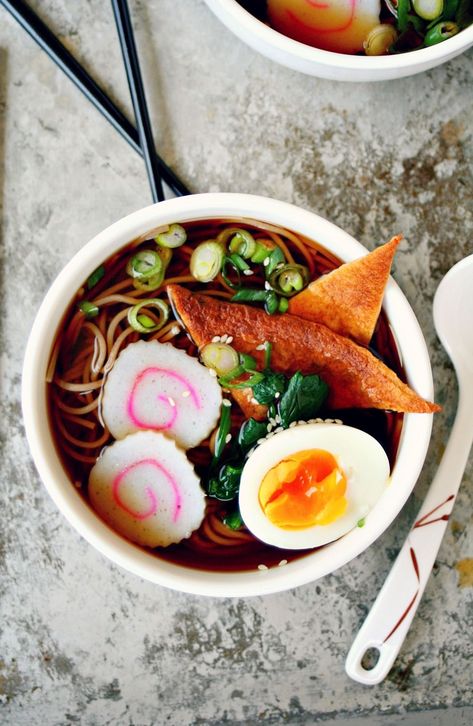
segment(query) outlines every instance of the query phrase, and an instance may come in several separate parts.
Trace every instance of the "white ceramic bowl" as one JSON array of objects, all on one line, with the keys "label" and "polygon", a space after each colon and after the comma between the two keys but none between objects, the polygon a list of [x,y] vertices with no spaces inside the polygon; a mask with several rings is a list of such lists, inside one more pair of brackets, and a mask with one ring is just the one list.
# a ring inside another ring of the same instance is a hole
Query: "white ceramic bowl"
[{"label": "white ceramic bowl", "polygon": [[433,46],[397,55],[372,57],[342,54],[318,49],[292,39],[274,30],[256,18],[247,11],[235,0],[205,0],[208,6],[223,23],[236,35],[254,49],[271,59],[292,69],[323,78],[342,81],[381,81],[410,76],[432,68],[453,58],[473,45],[473,25],[447,40]]},{"label": "white ceramic bowl", "polygon": [[[391,485],[367,517],[365,526],[354,530],[335,542],[285,566],[262,571],[228,573],[199,571],[167,562],[128,542],[109,528],[89,507],[67,477],[56,452],[48,425],[45,375],[56,331],[73,294],[97,266],[136,237],[157,226],[167,223],[236,216],[252,218],[282,226],[313,239],[347,262],[366,253],[366,249],[341,229],[317,215],[289,204],[261,197],[238,194],[201,194],[174,199],[142,209],[122,219],[106,229],[82,248],[56,278],[43,301],[32,328],[25,356],[22,386],[22,402],[26,432],[35,464],[51,497],[72,526],[95,547],[114,562],[147,580],[182,591],[203,595],[224,596],[245,596],[272,593],[307,583],[335,570],[358,555],[379,537],[399,512],[412,490],[423,464],[431,433],[432,415],[410,414],[405,417],[397,459],[393,469]],[[421,330],[410,306],[392,278],[387,287],[384,306],[394,331],[409,383],[422,396],[432,400],[433,386],[429,357]]]}]

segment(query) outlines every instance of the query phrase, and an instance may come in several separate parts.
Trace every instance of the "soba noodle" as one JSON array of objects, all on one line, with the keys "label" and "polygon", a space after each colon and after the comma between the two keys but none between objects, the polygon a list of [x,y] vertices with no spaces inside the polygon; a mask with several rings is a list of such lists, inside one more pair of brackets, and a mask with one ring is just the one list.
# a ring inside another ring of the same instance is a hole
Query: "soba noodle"
[{"label": "soba noodle", "polygon": [[[86,497],[89,472],[104,447],[111,443],[111,436],[103,424],[101,413],[101,399],[105,380],[121,349],[143,337],[128,324],[128,310],[139,301],[150,297],[166,299],[166,284],[175,283],[225,299],[230,299],[234,292],[220,275],[210,284],[199,283],[189,273],[189,260],[195,245],[204,240],[215,237],[229,225],[249,230],[257,240],[270,240],[281,248],[287,261],[307,265],[312,279],[321,276],[339,265],[340,261],[313,241],[276,226],[240,218],[185,224],[189,240],[181,248],[174,250],[166,278],[160,288],[152,292],[135,289],[132,279],[125,271],[131,251],[147,246],[152,235],[140,237],[105,262],[105,275],[87,294],[84,287],[77,292],[59,329],[48,369],[50,415],[58,449],[70,478]],[[200,529],[188,540],[160,551],[159,556],[198,567],[227,570],[254,567],[260,562],[276,563],[289,555],[283,550],[277,550],[259,542],[245,529],[232,530],[223,521],[228,505],[208,497],[206,516]],[[401,377],[402,373],[393,338],[386,319],[382,313],[374,338],[375,349]],[[173,318],[158,331],[147,335],[145,339],[169,342],[192,355],[199,353],[178,322]],[[392,461],[396,451],[402,419],[402,415],[376,412],[376,426],[382,425],[385,430],[385,446]],[[204,475],[211,461],[213,436],[188,453],[199,475]],[[77,307],[77,302],[85,298],[99,308],[99,315],[91,321]],[[232,411],[232,433],[237,432],[244,418],[235,404]],[[264,286],[263,272],[255,271],[251,278],[252,286]],[[142,309],[154,321],[153,311]],[[290,552],[291,559],[302,554]],[[353,412],[349,415],[356,421],[357,414]]]}]

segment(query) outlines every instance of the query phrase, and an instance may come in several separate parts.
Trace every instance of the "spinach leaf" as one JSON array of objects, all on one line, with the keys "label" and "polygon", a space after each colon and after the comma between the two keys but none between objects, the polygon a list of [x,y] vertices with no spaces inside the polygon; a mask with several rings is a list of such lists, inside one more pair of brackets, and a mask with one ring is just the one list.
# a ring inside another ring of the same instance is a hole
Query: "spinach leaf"
[{"label": "spinach leaf", "polygon": [[326,399],[329,391],[327,384],[316,375],[309,375],[305,376],[298,372],[291,377],[286,391],[281,397],[279,403],[279,413],[282,425],[285,429],[294,421],[303,420],[305,421],[314,417]]},{"label": "spinach leaf", "polygon": [[460,0],[455,16],[455,20],[461,30],[473,23],[473,10],[471,9],[470,0]]},{"label": "spinach leaf", "polygon": [[253,394],[258,403],[263,404],[268,404],[274,400],[275,394],[279,392],[281,394],[286,390],[286,379],[284,374],[271,372],[273,371],[266,373],[265,378],[259,383],[253,386]]},{"label": "spinach leaf", "polygon": [[243,450],[249,450],[258,440],[266,435],[267,431],[267,421],[259,422],[252,418],[250,418],[241,426],[238,438],[238,443]]},{"label": "spinach leaf", "polygon": [[243,467],[243,463],[234,465],[232,464],[225,464],[220,470],[218,476],[211,478],[208,484],[208,495],[222,501],[229,501],[235,498],[238,494],[241,475]]}]

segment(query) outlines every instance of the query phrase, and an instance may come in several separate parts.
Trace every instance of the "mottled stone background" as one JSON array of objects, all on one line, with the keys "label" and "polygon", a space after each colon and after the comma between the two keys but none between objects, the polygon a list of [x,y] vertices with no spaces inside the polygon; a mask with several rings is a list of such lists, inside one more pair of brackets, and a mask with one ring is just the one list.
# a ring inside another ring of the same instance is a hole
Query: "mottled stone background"
[{"label": "mottled stone background", "polygon": [[[0,721],[6,724],[254,724],[305,724],[351,718],[355,724],[465,724],[473,722],[472,670],[473,572],[471,461],[456,509],[417,617],[392,672],[383,684],[367,690],[344,676],[344,657],[397,552],[441,455],[455,410],[456,390],[452,369],[435,337],[431,317],[431,297],[440,278],[454,262],[472,251],[473,52],[431,72],[398,82],[352,85],[322,81],[293,73],[255,54],[223,28],[200,0],[131,1],[159,149],[194,191],[243,191],[273,196],[321,213],[371,247],[402,230],[406,236],[395,265],[395,276],[417,313],[431,351],[438,399],[446,408],[435,420],[433,440],[424,472],[407,507],[376,545],[332,576],[285,594],[247,600],[207,600],[171,592],[147,583],[110,564],[75,533],[52,504],[36,474],[25,441],[19,401],[22,357],[34,314],[50,282],[82,243],[114,220],[150,202],[143,163],[2,9],[0,11],[0,198],[2,206],[2,414],[3,442],[0,523],[1,598]],[[129,114],[130,104],[109,2],[96,1],[35,0],[31,3]]]}]

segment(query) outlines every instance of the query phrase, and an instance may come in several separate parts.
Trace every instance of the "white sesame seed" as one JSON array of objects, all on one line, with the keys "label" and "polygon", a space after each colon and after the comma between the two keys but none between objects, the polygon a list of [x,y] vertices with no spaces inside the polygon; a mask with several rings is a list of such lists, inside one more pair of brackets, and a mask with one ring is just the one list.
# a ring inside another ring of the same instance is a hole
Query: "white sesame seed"
[{"label": "white sesame seed", "polygon": [[272,288],[269,282],[267,281],[265,281],[265,286],[264,284],[265,290],[271,290]]},{"label": "white sesame seed", "polygon": [[175,335],[179,334],[180,331],[180,327],[176,325],[171,328],[170,333],[173,335]]},{"label": "white sesame seed", "polygon": [[182,393],[182,397],[186,398],[190,396],[191,394],[192,393],[188,390],[184,390]]},{"label": "white sesame seed", "polygon": [[263,564],[259,564],[258,566],[258,570],[263,571],[269,570],[267,566]]},{"label": "white sesame seed", "polygon": [[169,396],[168,397],[168,401],[171,406],[174,407],[176,406],[176,404],[173,398]]},{"label": "white sesame seed", "polygon": [[248,269],[243,271],[243,274],[247,276],[250,276],[254,274],[254,271],[250,269]]},{"label": "white sesame seed", "polygon": [[299,420],[298,423],[300,425],[305,425],[307,422],[303,420]]},{"label": "white sesame seed", "polygon": [[227,341],[227,337],[229,337],[225,334],[221,336],[221,341],[222,343],[226,343]]},{"label": "white sesame seed", "polygon": [[233,336],[227,336],[227,338],[226,343],[229,344],[233,342]]},{"label": "white sesame seed", "polygon": [[222,401],[222,405],[226,407],[230,407],[231,405],[231,404],[230,400],[224,398]]},{"label": "white sesame seed", "polygon": [[221,340],[220,336],[215,336],[213,337],[211,342],[214,343],[219,343]]},{"label": "white sesame seed", "polygon": [[259,345],[256,348],[257,351],[261,351],[265,350],[266,346],[266,344],[264,343]]},{"label": "white sesame seed", "polygon": [[267,428],[266,426],[268,434],[272,429],[273,427],[274,426],[270,423],[268,423]]},{"label": "white sesame seed", "polygon": [[284,566],[288,564],[288,560],[286,559],[281,560],[278,564],[279,568],[280,567]]},{"label": "white sesame seed", "polygon": [[281,417],[278,413],[275,417],[275,422],[276,424],[280,424],[281,422]]},{"label": "white sesame seed", "polygon": [[330,418],[326,418],[328,419],[325,419],[325,423],[334,423],[334,420]]},{"label": "white sesame seed", "polygon": [[269,418],[269,422],[273,428],[276,424],[276,420],[273,418]]},{"label": "white sesame seed", "polygon": [[293,427],[297,426],[297,422],[295,421],[291,423],[290,422],[289,428],[295,428]]},{"label": "white sesame seed", "polygon": [[253,397],[250,399],[251,403],[252,403],[256,405],[259,405],[259,403],[256,398]]},{"label": "white sesame seed", "polygon": [[265,437],[262,437],[257,440],[257,444],[260,444],[264,442],[265,441]]},{"label": "white sesame seed", "polygon": [[278,264],[275,269],[277,270],[282,269],[285,265],[286,264],[282,262]]},{"label": "white sesame seed", "polygon": [[227,444],[231,441],[232,437],[232,434],[230,433],[228,433],[225,439],[225,443],[227,443]]},{"label": "white sesame seed", "polygon": [[269,438],[273,437],[275,432],[273,431],[272,431],[266,435],[266,439],[271,439]]},{"label": "white sesame seed", "polygon": [[275,399],[279,399],[281,394],[280,393],[278,390],[275,394]]},{"label": "white sesame seed", "polygon": [[217,377],[217,372],[212,368],[208,368],[209,375],[214,376],[212,377]]},{"label": "white sesame seed", "polygon": [[343,421],[340,419],[334,419],[334,423],[339,425],[343,425]]},{"label": "white sesame seed", "polygon": [[321,418],[316,418],[315,421],[315,423],[324,423],[324,420]]},{"label": "white sesame seed", "polygon": [[284,430],[282,426],[278,426],[275,430],[274,428],[274,433],[278,433]]},{"label": "white sesame seed", "polygon": [[269,256],[268,256],[264,259],[263,264],[266,268],[268,266],[270,261]]}]

